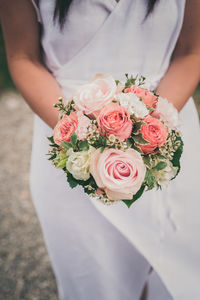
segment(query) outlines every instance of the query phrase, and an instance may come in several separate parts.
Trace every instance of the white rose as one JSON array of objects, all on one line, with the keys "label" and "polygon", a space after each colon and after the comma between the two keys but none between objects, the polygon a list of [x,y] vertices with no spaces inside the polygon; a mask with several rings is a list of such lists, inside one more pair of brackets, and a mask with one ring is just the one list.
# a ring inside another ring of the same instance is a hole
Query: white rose
[{"label": "white rose", "polygon": [[165,160],[163,161],[167,163],[167,166],[163,169],[158,171],[152,170],[152,172],[155,177],[155,178],[159,185],[161,185],[162,188],[166,188],[168,185],[170,181],[177,173],[178,168],[173,166],[173,165],[169,160]]},{"label": "white rose", "polygon": [[137,118],[143,118],[148,115],[149,112],[144,103],[133,93],[120,93],[115,96],[115,99],[119,101],[121,106],[125,107],[128,111],[130,114],[134,114]]},{"label": "white rose", "polygon": [[78,90],[76,92],[73,97],[77,110],[81,110],[84,113],[88,115],[94,114],[98,112],[99,110],[112,101],[116,92],[117,88],[115,81],[112,76],[108,75],[101,74],[97,74],[92,81],[87,84],[80,86]]},{"label": "white rose", "polygon": [[159,96],[155,111],[153,112],[152,116],[153,116],[159,119],[165,123],[168,127],[175,130],[180,126],[179,115],[177,110],[172,103],[170,103],[167,99],[160,97]]},{"label": "white rose", "polygon": [[69,149],[69,151],[67,151],[68,159],[66,165],[67,170],[72,174],[75,179],[79,180],[83,180],[85,181],[89,179],[90,175],[89,166],[90,168],[90,157],[91,153],[95,150],[93,147],[89,147],[91,148],[87,151],[74,152],[72,149]]}]

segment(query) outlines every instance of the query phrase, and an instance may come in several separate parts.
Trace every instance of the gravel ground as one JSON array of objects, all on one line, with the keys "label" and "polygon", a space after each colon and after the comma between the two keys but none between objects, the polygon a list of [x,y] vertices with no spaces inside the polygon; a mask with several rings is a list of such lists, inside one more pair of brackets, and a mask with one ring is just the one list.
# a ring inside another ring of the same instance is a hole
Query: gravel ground
[{"label": "gravel ground", "polygon": [[29,166],[31,146],[32,126],[33,115],[31,111],[20,96],[13,92],[6,92],[0,98],[0,103],[1,107],[0,112],[0,160],[1,164],[0,171],[0,300],[57,300],[57,291],[54,276],[52,271],[39,224],[29,193]]}]

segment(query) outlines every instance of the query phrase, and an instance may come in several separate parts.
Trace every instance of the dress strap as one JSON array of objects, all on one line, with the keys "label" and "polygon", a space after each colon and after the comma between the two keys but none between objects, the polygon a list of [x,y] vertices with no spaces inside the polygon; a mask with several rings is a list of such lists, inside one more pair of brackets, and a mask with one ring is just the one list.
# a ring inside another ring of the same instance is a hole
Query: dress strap
[{"label": "dress strap", "polygon": [[35,10],[37,17],[38,22],[42,23],[42,21],[40,11],[38,6],[35,1],[36,0],[31,0],[32,3],[35,9]]}]

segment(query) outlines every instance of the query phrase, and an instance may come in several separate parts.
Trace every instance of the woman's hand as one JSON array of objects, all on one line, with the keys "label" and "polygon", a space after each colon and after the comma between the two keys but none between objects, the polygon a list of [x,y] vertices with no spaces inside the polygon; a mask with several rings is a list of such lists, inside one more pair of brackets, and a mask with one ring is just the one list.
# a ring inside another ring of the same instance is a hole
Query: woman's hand
[{"label": "woman's hand", "polygon": [[184,20],[183,25],[173,56],[171,63],[165,75],[161,81],[156,91],[159,94],[163,97],[165,97],[174,104],[176,108],[180,111],[186,102],[193,93],[197,85],[200,80],[200,20],[199,16],[200,8],[200,0],[186,0],[186,4]]},{"label": "woman's hand", "polygon": [[39,26],[34,8],[30,0],[19,0],[15,1],[11,0],[0,0],[0,19],[5,42],[8,64],[13,81],[33,111],[41,117],[49,126],[53,128],[57,122],[58,114],[53,105],[62,94],[60,87],[54,78],[43,65],[41,60],[40,45]]}]

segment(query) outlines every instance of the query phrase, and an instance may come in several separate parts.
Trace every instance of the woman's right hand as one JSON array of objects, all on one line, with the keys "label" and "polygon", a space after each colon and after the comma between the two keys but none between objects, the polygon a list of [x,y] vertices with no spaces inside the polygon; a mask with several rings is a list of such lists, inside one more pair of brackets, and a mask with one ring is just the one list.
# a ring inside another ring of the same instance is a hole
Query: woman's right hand
[{"label": "woman's right hand", "polygon": [[56,80],[44,66],[41,59],[39,26],[35,10],[30,0],[20,0],[16,1],[10,0],[0,0],[0,19],[5,42],[8,65],[13,80],[16,86],[34,112],[40,116],[49,126],[53,128],[57,122],[58,113],[52,105],[57,102],[58,97],[63,97],[62,92]]}]

